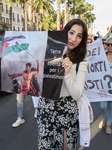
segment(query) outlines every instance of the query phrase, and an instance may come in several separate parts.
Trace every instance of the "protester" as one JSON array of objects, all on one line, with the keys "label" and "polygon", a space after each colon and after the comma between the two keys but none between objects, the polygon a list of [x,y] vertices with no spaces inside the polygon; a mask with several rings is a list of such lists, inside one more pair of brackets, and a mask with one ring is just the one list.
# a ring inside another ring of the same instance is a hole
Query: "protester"
[{"label": "protester", "polygon": [[98,36],[94,36],[93,39],[94,37],[94,41],[97,40]]},{"label": "protester", "polygon": [[90,38],[87,39],[87,44],[88,44],[92,43],[92,39]]},{"label": "protester", "polygon": [[37,60],[37,65],[38,63],[37,68],[37,70],[35,71],[30,72],[31,66],[31,64],[29,63],[26,64],[26,70],[21,73],[17,74],[9,74],[9,76],[13,77],[17,77],[22,75],[23,77],[22,91],[21,91],[19,95],[18,93],[16,99],[17,101],[17,112],[18,116],[16,122],[12,124],[12,127],[17,127],[25,122],[24,118],[23,117],[23,106],[25,98],[25,94],[26,96],[30,88],[30,84],[32,77],[33,76],[39,73],[40,69],[39,60]]},{"label": "protester", "polygon": [[[67,24],[64,29],[68,34],[68,48],[66,53],[64,56],[65,58],[63,59],[62,66],[65,70],[64,77],[60,94],[60,96],[59,100],[55,100],[47,99],[42,97],[39,99],[38,106],[37,120],[38,126],[38,149],[41,150],[47,150],[52,149],[52,150],[56,149],[71,150],[73,149],[76,150],[77,148],[78,131],[79,123],[78,116],[79,118],[78,110],[77,101],[81,96],[83,92],[87,71],[87,66],[88,64],[85,58],[87,47],[87,29],[86,25],[82,20],[78,19],[74,19],[67,23]],[[78,72],[76,75],[76,68],[78,62],[79,64]]]},{"label": "protester", "polygon": [[32,99],[35,111],[34,114],[34,118],[37,118],[37,111],[38,107],[39,95],[38,97],[34,96],[32,96]]},{"label": "protester", "polygon": [[102,39],[102,41],[104,48],[105,52],[109,51],[107,49],[106,40],[104,39]]},{"label": "protester", "polygon": [[[112,132],[110,127],[112,120],[112,101],[107,101],[109,102],[105,101],[103,102],[101,102],[99,103],[101,112],[103,118],[104,119],[100,122],[99,127],[101,130],[105,125],[106,123],[106,132],[107,134],[111,134]],[[107,57],[111,71],[112,73],[112,37],[108,37],[106,41],[108,53],[107,52]],[[108,105],[108,109],[107,107]]]}]

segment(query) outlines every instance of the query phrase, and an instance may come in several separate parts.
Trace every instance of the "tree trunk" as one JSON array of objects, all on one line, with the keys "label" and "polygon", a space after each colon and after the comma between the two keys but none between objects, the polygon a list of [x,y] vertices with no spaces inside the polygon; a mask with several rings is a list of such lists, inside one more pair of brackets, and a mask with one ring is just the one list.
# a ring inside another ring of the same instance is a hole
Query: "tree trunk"
[{"label": "tree trunk", "polygon": [[21,30],[25,31],[25,3],[22,3],[22,17],[23,25],[23,29]]},{"label": "tree trunk", "polygon": [[42,19],[44,14],[44,11],[43,6],[40,10],[41,19]]},{"label": "tree trunk", "polygon": [[[40,9],[40,19],[42,19],[44,14],[43,4]],[[42,31],[43,30],[40,26],[40,31]]]},{"label": "tree trunk", "polygon": [[69,4],[67,0],[65,3],[65,25],[68,23],[69,19]]},{"label": "tree trunk", "polygon": [[0,30],[2,30],[2,19],[1,15],[2,5],[2,0],[0,0]]},{"label": "tree trunk", "polygon": [[83,14],[81,14],[80,17],[81,20],[83,18]]},{"label": "tree trunk", "polygon": [[60,0],[57,0],[57,30],[60,30]]},{"label": "tree trunk", "polygon": [[[9,12],[10,24],[10,31],[12,31],[12,6],[9,2]],[[15,18],[14,17],[14,19],[15,19]]]},{"label": "tree trunk", "polygon": [[75,17],[74,13],[73,15],[72,13],[72,19],[76,18]]},{"label": "tree trunk", "polygon": [[29,19],[29,31],[32,31],[32,23],[33,19],[32,15],[33,11],[32,4],[32,0],[29,0],[28,3],[28,7],[29,7],[28,11]]}]

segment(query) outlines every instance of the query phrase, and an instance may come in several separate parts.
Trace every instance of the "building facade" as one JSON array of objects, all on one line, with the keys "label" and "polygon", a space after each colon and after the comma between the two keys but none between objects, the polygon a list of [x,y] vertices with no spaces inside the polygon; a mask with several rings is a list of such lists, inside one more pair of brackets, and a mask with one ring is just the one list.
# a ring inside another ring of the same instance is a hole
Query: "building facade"
[{"label": "building facade", "polygon": [[[23,24],[22,9],[22,5],[20,4],[14,3],[12,6],[12,30],[15,31],[23,31]],[[6,3],[2,2],[1,9],[1,13],[2,25],[4,24],[8,24],[7,25],[10,29],[10,20],[9,7],[10,7],[8,2]],[[40,14],[35,12],[33,12],[32,15],[33,15],[32,18],[33,18],[32,21],[32,31],[36,31],[40,30],[38,26],[38,19],[40,18]],[[25,9],[25,31],[29,31],[29,11],[26,6]]]}]

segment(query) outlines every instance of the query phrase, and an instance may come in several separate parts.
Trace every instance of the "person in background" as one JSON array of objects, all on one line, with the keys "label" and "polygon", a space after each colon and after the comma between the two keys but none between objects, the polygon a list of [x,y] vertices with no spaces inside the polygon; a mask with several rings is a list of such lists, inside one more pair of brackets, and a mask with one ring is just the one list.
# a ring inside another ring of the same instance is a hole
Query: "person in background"
[{"label": "person in background", "polygon": [[104,39],[102,39],[102,41],[104,48],[104,49],[107,54],[108,49],[107,51],[107,47],[106,40]]},{"label": "person in background", "polygon": [[92,42],[91,38],[88,38],[87,40],[87,44],[93,43]]},{"label": "person in background", "polygon": [[97,40],[98,36],[94,36],[93,39],[94,37],[94,41]]},{"label": "person in background", "polygon": [[35,111],[34,116],[34,118],[37,118],[37,115],[38,103],[40,96],[37,97],[33,96],[32,95],[32,99]]},{"label": "person in background", "polygon": [[[112,132],[111,128],[110,127],[112,120],[112,100],[110,101],[104,101],[99,103],[100,108],[103,119],[99,124],[99,128],[102,129],[106,124],[106,132],[107,134],[111,134]],[[106,41],[107,49],[108,50],[107,57],[111,71],[112,74],[112,37],[108,37]]]},{"label": "person in background", "polygon": [[[68,45],[66,53],[64,55],[62,65],[65,71],[59,99],[58,100],[54,100],[48,99],[42,97],[39,99],[38,106],[37,118],[38,130],[38,150],[56,150],[54,149],[63,150],[77,150],[78,130],[79,126],[79,122],[78,118],[79,118],[77,101],[81,96],[83,92],[87,71],[88,62],[86,61],[85,57],[87,49],[87,27],[85,23],[85,22],[80,19],[74,19],[67,23],[63,30],[67,32],[68,34]],[[76,75],[76,67],[78,63],[79,67]]]}]

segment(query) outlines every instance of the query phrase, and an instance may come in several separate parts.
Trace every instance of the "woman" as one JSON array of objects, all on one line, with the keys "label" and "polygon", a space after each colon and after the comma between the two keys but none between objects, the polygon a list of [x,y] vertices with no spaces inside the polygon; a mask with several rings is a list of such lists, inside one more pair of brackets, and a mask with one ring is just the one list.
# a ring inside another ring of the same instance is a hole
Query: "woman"
[{"label": "woman", "polygon": [[[87,70],[87,66],[88,64],[85,58],[86,53],[87,39],[87,29],[86,25],[82,20],[78,19],[73,19],[65,26],[64,31],[67,31],[68,35],[68,48],[66,53],[66,57],[63,61],[62,66],[64,67],[65,71],[64,77],[63,81],[59,100],[50,100],[43,98],[39,99],[38,111],[37,116],[38,129],[39,139],[39,149],[42,150],[56,150],[54,149],[61,150],[72,150],[77,149],[78,127],[79,126],[78,119],[78,109],[77,102],[75,102],[79,99],[83,92],[86,76]],[[76,73],[76,67],[77,63],[81,63],[79,65],[77,76]]]},{"label": "woman", "polygon": [[[101,130],[105,125],[106,123],[106,132],[107,134],[111,134],[112,132],[110,127],[112,120],[112,101],[109,101],[108,104],[106,100],[105,102],[101,102],[99,103],[101,112],[103,118],[104,119],[100,122],[99,127]],[[108,53],[107,51],[107,57],[111,71],[112,73],[112,37],[108,37],[106,41]],[[108,105],[109,110],[107,110],[107,103]]]}]

